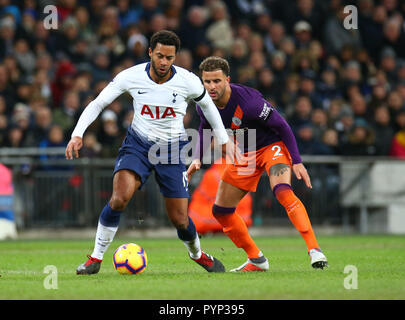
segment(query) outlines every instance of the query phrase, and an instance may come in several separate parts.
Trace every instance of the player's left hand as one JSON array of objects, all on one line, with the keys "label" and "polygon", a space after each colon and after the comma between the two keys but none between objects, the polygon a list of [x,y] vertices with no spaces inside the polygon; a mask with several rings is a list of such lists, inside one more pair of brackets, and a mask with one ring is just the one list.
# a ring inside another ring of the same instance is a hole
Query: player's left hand
[{"label": "player's left hand", "polygon": [[307,187],[312,189],[311,181],[307,171],[303,164],[301,163],[297,163],[299,164],[294,164],[292,168],[294,173],[298,180],[299,180],[303,179]]},{"label": "player's left hand", "polygon": [[72,137],[67,146],[65,152],[65,156],[67,160],[72,160],[74,155],[77,158],[79,158],[79,150],[82,148],[83,144],[82,138],[77,136],[73,136],[75,137]]},{"label": "player's left hand", "polygon": [[238,163],[244,163],[244,159],[245,159],[238,145],[235,143],[230,139],[226,143],[222,145],[222,156],[233,163],[233,164]]},{"label": "player's left hand", "polygon": [[191,177],[196,171],[200,170],[201,166],[201,161],[198,159],[194,159],[196,160],[193,160],[189,167],[187,171],[188,182],[190,182]]}]

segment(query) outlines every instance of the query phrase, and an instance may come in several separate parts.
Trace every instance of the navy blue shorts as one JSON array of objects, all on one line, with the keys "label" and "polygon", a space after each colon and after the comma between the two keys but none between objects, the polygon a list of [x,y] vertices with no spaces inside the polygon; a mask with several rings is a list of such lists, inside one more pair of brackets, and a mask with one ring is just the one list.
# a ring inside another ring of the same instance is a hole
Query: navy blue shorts
[{"label": "navy blue shorts", "polygon": [[130,170],[139,175],[142,183],[139,189],[145,184],[152,171],[154,171],[156,180],[164,197],[171,198],[189,198],[187,172],[184,160],[180,156],[180,152],[184,146],[189,142],[187,141],[177,141],[176,143],[161,145],[155,144],[140,137],[131,129],[129,129],[120,149],[115,163],[114,174],[118,171],[123,169]]}]

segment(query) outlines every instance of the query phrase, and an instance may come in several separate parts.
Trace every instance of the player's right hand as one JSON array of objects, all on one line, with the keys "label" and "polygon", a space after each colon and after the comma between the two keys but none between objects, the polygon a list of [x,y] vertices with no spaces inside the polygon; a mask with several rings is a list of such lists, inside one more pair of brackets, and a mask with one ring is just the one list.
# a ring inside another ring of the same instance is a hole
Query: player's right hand
[{"label": "player's right hand", "polygon": [[73,156],[74,154],[75,158],[79,158],[79,151],[82,147],[83,145],[82,138],[77,136],[73,136],[75,137],[72,137],[67,146],[65,152],[65,156],[67,160],[73,160]]},{"label": "player's right hand", "polygon": [[196,171],[200,170],[201,166],[201,161],[198,159],[194,159],[196,160],[193,160],[189,167],[187,171],[188,182],[190,182],[191,177]]}]

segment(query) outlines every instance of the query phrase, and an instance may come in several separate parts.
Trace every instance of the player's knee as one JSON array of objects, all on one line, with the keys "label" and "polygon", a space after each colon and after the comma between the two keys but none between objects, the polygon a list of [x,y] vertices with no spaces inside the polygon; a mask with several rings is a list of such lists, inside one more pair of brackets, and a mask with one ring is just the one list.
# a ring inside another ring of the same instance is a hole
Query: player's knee
[{"label": "player's knee", "polygon": [[179,220],[172,220],[172,222],[175,228],[179,230],[183,230],[187,229],[188,225],[188,222],[186,222]]},{"label": "player's knee", "polygon": [[188,221],[188,216],[186,212],[176,211],[177,212],[172,212],[169,216],[169,218],[176,229],[185,229],[188,227],[189,219]]},{"label": "player's knee", "polygon": [[122,211],[125,209],[130,199],[130,198],[120,195],[119,196],[115,195],[113,197],[112,195],[110,202],[110,206],[113,210]]},{"label": "player's knee", "polygon": [[212,213],[215,218],[219,218],[224,216],[227,215],[232,214],[234,213],[236,208],[234,207],[225,207],[219,206],[215,204],[214,204],[212,208]]}]

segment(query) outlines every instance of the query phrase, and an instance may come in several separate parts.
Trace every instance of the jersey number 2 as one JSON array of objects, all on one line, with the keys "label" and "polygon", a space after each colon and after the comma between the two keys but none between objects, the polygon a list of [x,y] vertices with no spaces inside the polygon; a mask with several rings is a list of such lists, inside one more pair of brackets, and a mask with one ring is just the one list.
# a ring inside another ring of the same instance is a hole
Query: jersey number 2
[{"label": "jersey number 2", "polygon": [[281,147],[278,145],[274,145],[271,149],[272,151],[276,151],[275,152],[273,156],[274,157],[282,156],[283,154],[281,152]]}]

